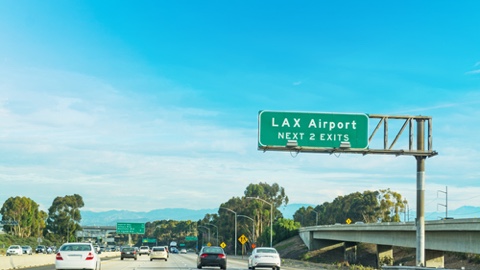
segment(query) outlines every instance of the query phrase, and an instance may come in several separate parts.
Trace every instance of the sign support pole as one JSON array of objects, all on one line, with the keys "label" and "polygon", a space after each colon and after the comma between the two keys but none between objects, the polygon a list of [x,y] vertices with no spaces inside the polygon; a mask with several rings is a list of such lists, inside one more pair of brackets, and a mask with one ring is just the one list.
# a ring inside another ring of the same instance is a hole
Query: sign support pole
[{"label": "sign support pole", "polygon": [[[425,192],[425,156],[416,156],[417,164],[417,199],[416,236],[417,240],[416,255],[416,266],[425,266],[425,208],[424,204]],[[417,120],[417,150],[424,151],[424,120]]]}]

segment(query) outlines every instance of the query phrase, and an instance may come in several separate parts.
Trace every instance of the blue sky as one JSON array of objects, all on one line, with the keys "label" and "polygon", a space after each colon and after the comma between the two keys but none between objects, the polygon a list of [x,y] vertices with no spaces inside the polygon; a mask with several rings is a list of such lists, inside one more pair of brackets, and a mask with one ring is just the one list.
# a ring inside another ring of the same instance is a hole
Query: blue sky
[{"label": "blue sky", "polygon": [[[448,208],[455,209],[463,205],[480,206],[479,134],[480,130],[480,68],[479,3],[442,1],[429,2],[285,1],[2,1],[0,8],[0,203],[13,196],[28,196],[47,210],[55,197],[78,193],[84,198],[86,210],[99,211],[118,209],[145,211],[161,208],[215,208],[232,197],[241,196],[250,183],[276,183],[285,188],[291,203],[319,204],[353,192],[389,188],[405,196],[414,211],[416,203],[416,161],[409,156],[300,154],[294,158],[287,152],[263,152],[257,150],[258,114],[259,110],[380,114],[391,115],[425,115],[433,117],[433,147],[440,155],[426,160],[426,211],[442,211],[448,186]],[[370,122],[370,132],[376,123]]]}]

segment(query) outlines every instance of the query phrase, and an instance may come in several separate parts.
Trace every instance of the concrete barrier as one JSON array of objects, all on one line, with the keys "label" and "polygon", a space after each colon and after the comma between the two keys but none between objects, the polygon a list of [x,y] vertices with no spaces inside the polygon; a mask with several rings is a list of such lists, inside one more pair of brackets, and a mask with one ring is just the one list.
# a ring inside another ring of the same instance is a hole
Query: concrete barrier
[{"label": "concrete barrier", "polygon": [[[53,265],[55,262],[55,254],[34,254],[32,255],[8,256],[4,255],[0,256],[0,270],[20,269],[33,267],[49,265]],[[107,258],[118,257],[120,256],[120,252],[104,252],[100,254],[100,258]]]}]

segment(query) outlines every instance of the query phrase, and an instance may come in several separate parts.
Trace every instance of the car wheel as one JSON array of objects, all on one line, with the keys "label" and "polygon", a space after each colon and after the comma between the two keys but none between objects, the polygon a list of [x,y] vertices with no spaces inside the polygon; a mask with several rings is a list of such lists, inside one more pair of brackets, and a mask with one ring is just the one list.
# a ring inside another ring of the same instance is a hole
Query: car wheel
[{"label": "car wheel", "polygon": [[123,256],[122,258],[121,256],[121,260],[124,260]]},{"label": "car wheel", "polygon": [[153,259],[150,259],[150,261],[153,261]]},{"label": "car wheel", "polygon": [[166,257],[165,260],[166,261],[167,261]]},{"label": "car wheel", "polygon": [[201,265],[197,265],[198,270],[199,269],[202,269],[202,266]]},{"label": "car wheel", "polygon": [[255,267],[252,266],[251,269],[254,270],[255,270]]}]

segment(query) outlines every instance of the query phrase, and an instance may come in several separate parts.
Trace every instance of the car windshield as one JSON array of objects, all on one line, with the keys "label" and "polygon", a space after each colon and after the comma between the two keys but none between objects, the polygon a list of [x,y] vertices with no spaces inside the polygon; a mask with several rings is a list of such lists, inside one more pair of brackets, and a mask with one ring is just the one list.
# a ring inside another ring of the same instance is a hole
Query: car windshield
[{"label": "car windshield", "polygon": [[60,251],[91,251],[91,247],[90,245],[80,244],[71,244],[67,245],[63,245],[60,249]]}]

